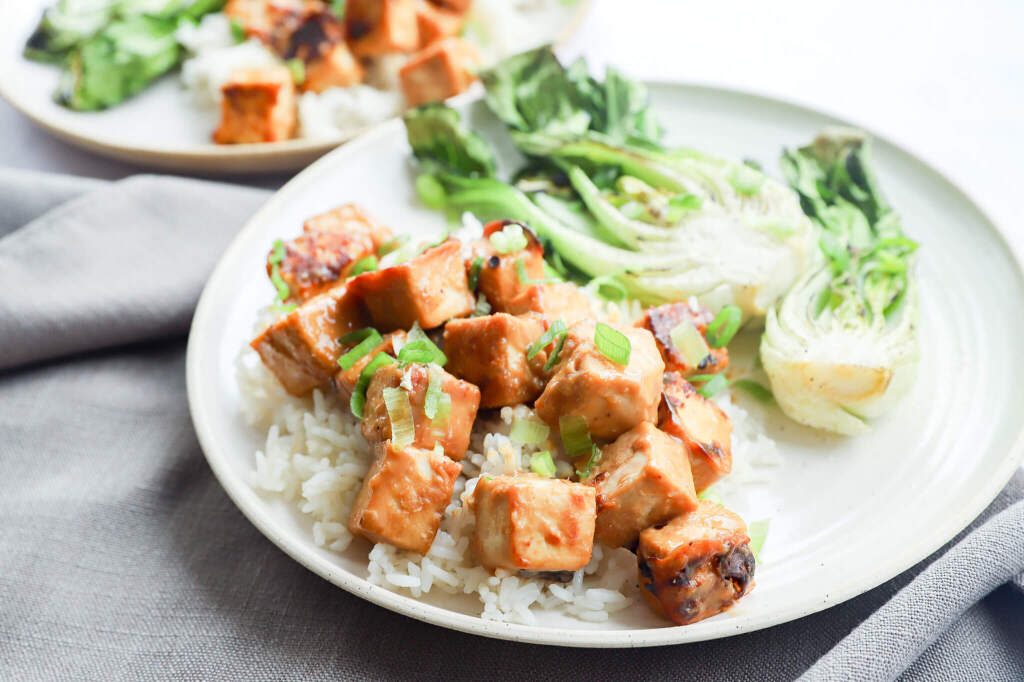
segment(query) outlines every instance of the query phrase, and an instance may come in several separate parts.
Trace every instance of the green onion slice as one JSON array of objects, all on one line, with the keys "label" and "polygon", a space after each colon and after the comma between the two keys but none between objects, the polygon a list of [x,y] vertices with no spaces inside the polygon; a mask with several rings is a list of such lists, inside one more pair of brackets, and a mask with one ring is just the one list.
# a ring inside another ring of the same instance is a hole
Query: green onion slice
[{"label": "green onion slice", "polygon": [[475,317],[485,316],[491,313],[492,309],[484,294],[482,292],[478,294],[477,299],[472,316]]},{"label": "green onion slice", "polygon": [[293,80],[296,85],[300,85],[306,81],[306,66],[304,60],[297,58],[286,60],[285,64],[291,73]]},{"label": "green onion slice", "polygon": [[759,561],[759,555],[762,549],[770,528],[770,518],[764,520],[756,521],[751,523],[748,528],[748,534],[750,537],[749,547],[754,555],[755,561]]},{"label": "green onion slice", "polygon": [[286,251],[283,241],[279,239],[274,242],[272,254],[268,257],[268,261],[271,265],[271,269],[270,278],[277,291],[274,303],[282,303],[290,297],[290,288],[280,275],[280,265],[284,259]]},{"label": "green onion slice", "polygon": [[383,342],[383,336],[374,328],[364,328],[349,333],[339,339],[339,344],[344,346],[353,343],[357,344],[338,359],[338,365],[344,370],[348,370],[362,358]]},{"label": "green onion slice", "polygon": [[723,501],[721,497],[712,487],[707,488],[697,495],[699,500],[707,500],[722,505]]},{"label": "green onion slice", "polygon": [[545,450],[535,454],[531,458],[530,463],[530,467],[533,472],[539,475],[551,478],[555,476],[556,472],[556,468],[550,452],[551,451]]},{"label": "green onion slice", "polygon": [[479,277],[484,258],[477,256],[471,263],[468,281],[469,289],[474,292],[477,290],[479,283]]},{"label": "green onion slice", "polygon": [[550,429],[547,424],[533,419],[524,419],[516,418],[513,422],[510,432],[509,438],[514,441],[523,444],[538,444],[543,442],[549,437]]},{"label": "green onion slice", "polygon": [[699,367],[710,352],[707,342],[691,320],[683,320],[670,331],[670,337],[672,344],[682,356],[687,365],[691,367]]},{"label": "green onion slice", "polygon": [[527,247],[529,243],[521,225],[514,223],[510,223],[504,227],[501,231],[497,231],[491,234],[489,238],[496,251],[500,254],[512,253],[523,249]]},{"label": "green onion slice", "polygon": [[623,366],[628,365],[631,352],[631,342],[627,336],[609,325],[597,321],[595,331],[595,345],[603,354],[614,362]]},{"label": "green onion slice", "polygon": [[443,367],[447,362],[447,356],[421,331],[422,336],[414,336],[411,330],[409,336],[410,340],[402,346],[397,359],[401,364],[418,363],[428,364],[433,363]]},{"label": "green onion slice", "polygon": [[566,333],[560,334],[557,342],[552,352],[549,356],[543,367],[543,371],[550,371],[558,361],[565,344],[567,337]]},{"label": "green onion slice", "polygon": [[350,409],[353,415],[361,419],[364,415],[364,409],[366,397],[366,390],[373,376],[378,369],[386,365],[395,363],[395,359],[386,353],[379,353],[363,368],[358,379],[350,401]]},{"label": "green onion slice", "polygon": [[710,374],[692,376],[687,379],[692,383],[697,382],[704,382],[702,386],[698,389],[698,393],[706,398],[710,398],[726,387],[729,383],[725,376],[721,374]]},{"label": "green onion slice", "polygon": [[581,415],[564,415],[559,418],[559,429],[564,448],[569,456],[577,456],[591,449],[593,444],[588,429],[586,421]]},{"label": "green onion slice", "polygon": [[393,252],[409,241],[409,235],[399,235],[380,246],[377,252],[379,256],[383,256]]},{"label": "green onion slice", "polygon": [[243,43],[247,38],[245,26],[236,18],[232,18],[230,24],[231,35],[235,43]]},{"label": "green onion slice", "polygon": [[370,272],[378,269],[379,262],[376,256],[371,255],[356,262],[353,266],[349,274],[350,278],[366,272]]},{"label": "green onion slice", "polygon": [[602,452],[597,445],[592,444],[590,448],[590,455],[583,469],[577,469],[576,472],[581,480],[589,477],[594,467],[600,460],[602,456]]},{"label": "green onion slice", "polygon": [[770,389],[759,383],[748,379],[739,379],[732,382],[732,385],[744,391],[763,404],[767,404],[773,402],[774,398]]},{"label": "green onion slice", "polygon": [[427,417],[432,420],[437,416],[438,408],[441,400],[441,396],[445,395],[443,391],[443,377],[439,369],[435,366],[431,365],[428,371],[429,380],[424,399],[424,412]]},{"label": "green onion slice", "polygon": [[741,309],[734,305],[725,305],[707,327],[705,333],[708,345],[713,348],[720,348],[726,346],[732,339],[740,327],[742,316]]},{"label": "green onion slice", "polygon": [[[552,342],[556,337],[560,335],[564,338],[567,332],[566,324],[563,320],[559,319],[554,321],[546,331],[533,343],[527,348],[527,358],[531,359],[537,355],[541,350]],[[560,350],[561,346],[557,348]]]},{"label": "green onion slice", "polygon": [[412,444],[415,438],[415,428],[409,395],[403,388],[385,387],[383,391],[383,397],[391,425],[391,439],[395,448],[403,449]]}]

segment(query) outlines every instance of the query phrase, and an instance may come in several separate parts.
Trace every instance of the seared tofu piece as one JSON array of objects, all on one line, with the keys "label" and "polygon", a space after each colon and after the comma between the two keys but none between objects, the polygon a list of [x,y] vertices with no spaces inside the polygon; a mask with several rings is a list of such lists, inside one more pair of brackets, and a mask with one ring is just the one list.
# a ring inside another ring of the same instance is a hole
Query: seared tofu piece
[{"label": "seared tofu piece", "polygon": [[[540,394],[543,384],[539,376],[537,363],[527,360],[527,350],[546,330],[547,325],[542,319],[534,317],[515,317],[502,312],[493,315],[453,320],[444,327],[444,347],[448,360],[447,368],[455,375],[478,386],[481,392],[481,407],[490,408],[531,402]],[[541,360],[539,353],[533,360]]]},{"label": "seared tofu piece", "polygon": [[402,264],[357,276],[351,284],[365,300],[375,326],[382,331],[411,328],[417,322],[424,330],[439,326],[450,319],[469,315],[475,307],[475,300],[468,288],[468,283],[461,253],[461,242],[450,238],[443,243]]},{"label": "seared tofu piece", "polygon": [[[454,460],[462,460],[468,449],[472,427],[478,410],[480,399],[479,389],[474,385],[456,378],[440,368],[421,364],[410,364],[404,368],[392,363],[377,370],[368,386],[363,419],[360,426],[363,436],[371,443],[383,442],[392,438],[391,422],[384,399],[384,389],[401,387],[408,392],[415,432],[413,446],[429,450],[439,443],[447,456]],[[443,420],[439,414],[432,420],[425,415],[424,406],[431,371],[437,372],[441,382],[442,391],[450,397],[451,405],[448,416]]]},{"label": "seared tofu piece", "polygon": [[631,350],[627,366],[620,365],[603,354],[594,343],[595,320],[580,320],[570,327],[553,375],[535,405],[536,413],[553,428],[557,428],[561,416],[577,415],[585,418],[591,437],[611,441],[644,421],[656,422],[661,394],[664,365],[653,338],[647,330],[631,327],[614,327],[630,340]]},{"label": "seared tofu piece", "polygon": [[296,120],[295,88],[290,70],[282,65],[256,69],[237,70],[222,87],[221,122],[213,137],[214,141],[220,144],[271,142],[289,139],[294,132]]},{"label": "seared tofu piece", "polygon": [[755,560],[749,544],[746,526],[740,517],[720,505],[703,499],[695,511],[678,517],[666,525],[649,528],[641,533],[637,553],[641,591],[648,604],[658,613],[680,625],[690,624],[724,611],[752,589],[754,584]]},{"label": "seared tofu piece", "polygon": [[726,414],[714,403],[701,396],[692,385],[676,373],[669,372],[664,375],[663,401],[659,409],[659,428],[683,442],[687,449],[696,491],[700,492],[731,471],[731,443],[732,423]]},{"label": "seared tofu piece", "polygon": [[421,48],[445,38],[459,35],[464,25],[466,16],[464,12],[453,11],[439,6],[428,0],[417,0],[417,18]]},{"label": "seared tofu piece", "polygon": [[[466,271],[472,268],[472,264],[479,258],[478,291],[485,296],[495,312],[509,312],[511,302],[532,286],[520,280],[517,263],[521,261],[528,280],[543,280],[545,276],[542,245],[530,229],[514,221],[494,221],[484,227],[484,237],[472,243]],[[526,248],[514,252],[499,254],[490,239],[490,235],[500,231],[510,224],[520,225],[527,240]]]},{"label": "seared tofu piece", "polygon": [[680,372],[684,377],[699,374],[715,373],[723,371],[729,364],[728,352],[726,348],[709,348],[709,354],[696,366],[689,365],[684,357],[674,345],[671,338],[671,330],[684,321],[692,322],[703,337],[706,333],[706,327],[716,316],[711,310],[702,304],[692,308],[686,301],[665,304],[648,309],[644,316],[636,325],[645,328],[654,335],[668,371]]},{"label": "seared tofu piece", "polygon": [[268,42],[272,29],[273,13],[281,6],[299,6],[298,1],[286,2],[282,0],[228,0],[223,10],[227,17],[242,27],[245,31],[247,36],[254,36]]},{"label": "seared tofu piece", "polygon": [[449,458],[432,450],[413,447],[397,450],[391,441],[376,444],[374,448],[375,460],[365,478],[354,503],[348,525],[353,534],[362,536],[374,543],[386,543],[402,549],[424,554],[429,550],[439,527],[444,510],[450,502],[455,483],[462,466]]},{"label": "seared tofu piece", "polygon": [[516,476],[481,476],[472,495],[470,505],[476,517],[472,546],[479,562],[488,569],[524,570],[533,572],[576,571],[589,564],[592,552],[595,523],[595,492],[592,487],[558,478],[547,478],[529,474]]},{"label": "seared tofu piece", "polygon": [[[358,360],[348,369],[339,369],[334,377],[334,384],[341,399],[347,403],[351,398],[361,372],[375,356],[382,352],[395,357],[397,354],[395,350],[396,345],[404,344],[408,338],[406,332],[400,330],[384,335],[381,343]],[[342,355],[352,349],[357,344],[349,344],[343,348]]]},{"label": "seared tofu piece", "polygon": [[365,74],[364,68],[352,53],[346,43],[340,42],[333,45],[322,54],[308,61],[305,67],[305,79],[299,88],[304,92],[313,92],[320,93],[331,87],[348,87],[363,81]]},{"label": "seared tofu piece", "polygon": [[386,227],[378,222],[358,205],[354,203],[348,203],[337,207],[327,212],[308,219],[304,224],[303,229],[307,232],[329,232],[350,235],[365,235],[371,242],[373,252],[393,238],[391,231]]},{"label": "seared tofu piece", "polygon": [[478,53],[472,45],[456,37],[451,37],[433,43],[411,57],[399,73],[402,90],[410,107],[430,102],[443,100],[465,91],[476,78],[474,71],[480,60]]},{"label": "seared tofu piece", "polygon": [[270,47],[285,60],[296,58],[308,62],[325,54],[335,45],[342,43],[345,38],[345,26],[332,9],[319,0],[304,0],[297,5],[293,2],[286,5],[272,7],[269,14],[271,20]]},{"label": "seared tofu piece", "polygon": [[338,338],[349,332],[367,326],[368,319],[360,299],[350,288],[343,284],[305,302],[267,328],[251,342],[251,346],[257,351],[263,362],[289,393],[300,397],[328,383],[337,371],[337,361],[342,351]]},{"label": "seared tofu piece", "polygon": [[416,0],[348,0],[345,15],[351,47],[354,53],[361,57],[369,57],[398,52],[410,52],[416,50],[420,43]]},{"label": "seared tofu piece", "polygon": [[607,546],[634,548],[643,529],[670,520],[681,514],[695,510],[698,502],[685,447],[649,422],[644,422],[624,434],[603,449],[602,456],[589,477],[584,482],[594,486],[597,492],[597,514],[596,537]]},{"label": "seared tofu piece", "polygon": [[591,300],[581,289],[571,282],[552,282],[541,284],[535,284],[527,287],[506,306],[507,311],[515,315],[523,315],[531,313],[539,314],[552,321],[560,318],[569,325],[593,315]]}]

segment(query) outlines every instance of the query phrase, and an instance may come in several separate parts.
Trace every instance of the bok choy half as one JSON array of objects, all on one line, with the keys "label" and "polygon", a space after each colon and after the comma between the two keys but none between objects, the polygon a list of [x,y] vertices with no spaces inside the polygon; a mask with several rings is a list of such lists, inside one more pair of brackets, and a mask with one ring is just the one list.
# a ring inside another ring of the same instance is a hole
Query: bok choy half
[{"label": "bok choy half", "polygon": [[867,421],[889,410],[913,384],[918,359],[917,338],[917,300],[913,255],[918,245],[906,237],[896,214],[882,197],[872,171],[868,141],[857,130],[833,129],[824,131],[811,145],[784,153],[781,164],[787,180],[799,194],[805,211],[821,230],[820,246],[827,262],[803,275],[777,307],[769,311],[761,346],[761,358],[776,400],[786,414],[798,422],[849,436],[868,430]]}]

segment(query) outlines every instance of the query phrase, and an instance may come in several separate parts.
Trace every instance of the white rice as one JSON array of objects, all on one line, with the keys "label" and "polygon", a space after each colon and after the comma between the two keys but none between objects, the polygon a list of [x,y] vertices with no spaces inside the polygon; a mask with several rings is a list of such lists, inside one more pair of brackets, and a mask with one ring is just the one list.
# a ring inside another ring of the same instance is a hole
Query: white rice
[{"label": "white rice", "polygon": [[[595,545],[591,562],[566,584],[517,575],[499,569],[494,575],[475,563],[469,548],[475,520],[464,504],[482,474],[508,474],[528,469],[531,455],[542,450],[560,451],[552,440],[532,445],[517,444],[508,437],[513,421],[536,416],[528,406],[504,407],[494,416],[477,420],[463,468],[439,531],[425,557],[383,543],[374,545],[368,555],[366,577],[371,583],[418,598],[434,593],[475,594],[481,603],[480,617],[488,620],[533,624],[538,612],[561,612],[589,622],[602,622],[637,599],[635,556],[627,550]],[[332,395],[316,390],[310,398],[290,397],[247,345],[237,359],[237,370],[243,414],[250,424],[267,434],[264,448],[255,453],[254,487],[266,493],[283,497],[312,519],[315,544],[340,553],[354,540],[345,523],[370,461],[370,450],[350,412]],[[727,500],[733,492],[755,482],[770,480],[771,469],[780,461],[774,442],[762,434],[758,423],[726,396],[717,400],[733,421],[733,473],[714,487]],[[638,306],[624,303],[611,310],[615,318],[635,319]],[[567,459],[555,455],[557,475],[570,476],[573,467]]]},{"label": "white rice", "polygon": [[347,88],[331,87],[321,93],[305,92],[298,99],[299,138],[333,139],[354,136],[364,129],[376,123],[400,114],[404,107],[404,99],[400,92],[380,90],[370,86],[359,84]]}]

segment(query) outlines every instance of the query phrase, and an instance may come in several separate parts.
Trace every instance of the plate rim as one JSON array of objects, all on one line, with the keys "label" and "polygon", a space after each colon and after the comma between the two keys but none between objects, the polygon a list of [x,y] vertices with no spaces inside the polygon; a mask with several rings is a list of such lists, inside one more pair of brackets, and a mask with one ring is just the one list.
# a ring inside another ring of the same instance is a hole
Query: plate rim
[{"label": "plate rim", "polygon": [[[401,125],[397,118],[371,128],[347,144],[321,157],[281,187],[243,226],[226,249],[205,284],[191,324],[186,355],[186,382],[190,412],[201,448],[216,478],[234,504],[259,531],[298,563],[340,588],[384,608],[434,625],[491,638],[544,645],[601,648],[624,648],[671,645],[716,639],[760,630],[811,615],[859,596],[913,567],[959,534],[995,499],[1024,459],[1024,423],[1019,428],[1015,437],[984,486],[977,487],[966,501],[929,528],[930,532],[884,565],[813,602],[796,602],[742,627],[727,620],[705,622],[707,626],[688,636],[688,626],[672,626],[626,630],[599,630],[558,628],[489,621],[429,604],[370,583],[305,551],[301,543],[278,531],[275,520],[263,517],[260,509],[249,506],[260,497],[245,480],[236,487],[226,464],[213,452],[213,439],[204,405],[207,399],[198,390],[203,370],[200,347],[207,341],[204,325],[216,305],[208,292],[232,254],[244,247],[243,236],[287,204],[319,176],[321,169],[391,133],[391,128]],[[832,111],[774,94],[699,82],[647,79],[643,83],[655,88],[672,88],[730,96],[741,96],[810,113],[861,129],[914,162],[918,172],[930,173],[942,180],[988,223],[1016,271],[1017,278],[1024,282],[1024,264],[1005,229],[953,179],[917,154],[889,138]]]},{"label": "plate rim", "polygon": [[[210,142],[203,144],[173,145],[126,143],[109,134],[89,135],[79,126],[69,127],[57,116],[50,113],[45,106],[28,101],[17,94],[17,78],[0,68],[0,96],[18,112],[51,135],[86,150],[119,160],[178,169],[190,168],[202,172],[254,173],[298,168],[380,125],[401,118],[393,117],[370,125],[359,132],[330,139],[298,138],[273,142],[221,145]],[[562,47],[575,35],[590,12],[593,0],[578,0],[570,18],[551,41],[556,48]],[[9,39],[18,22],[10,20],[32,11],[31,7],[12,2],[0,5],[0,26],[8,26],[0,34],[0,40]],[[254,168],[235,168],[225,164],[243,161],[256,162]]]}]

